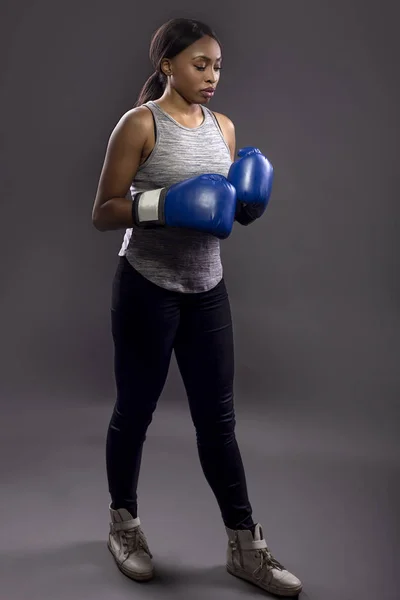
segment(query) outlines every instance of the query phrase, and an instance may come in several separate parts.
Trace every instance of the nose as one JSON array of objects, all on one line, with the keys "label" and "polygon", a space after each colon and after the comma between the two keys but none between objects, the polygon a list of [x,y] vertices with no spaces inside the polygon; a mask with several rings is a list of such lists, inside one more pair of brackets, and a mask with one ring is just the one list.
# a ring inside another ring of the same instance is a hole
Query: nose
[{"label": "nose", "polygon": [[215,73],[214,70],[210,70],[212,71],[208,74],[207,82],[213,84],[213,86],[218,79],[218,77]]}]

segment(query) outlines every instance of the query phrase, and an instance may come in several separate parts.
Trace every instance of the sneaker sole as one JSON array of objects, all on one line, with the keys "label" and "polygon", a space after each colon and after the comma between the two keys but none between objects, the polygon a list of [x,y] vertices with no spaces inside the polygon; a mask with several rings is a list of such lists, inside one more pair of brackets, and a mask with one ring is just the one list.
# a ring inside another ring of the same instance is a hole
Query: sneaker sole
[{"label": "sneaker sole", "polygon": [[119,564],[115,558],[111,548],[109,542],[107,542],[107,546],[110,552],[114,559],[115,564],[122,574],[135,581],[140,581],[138,582],[146,581],[150,581],[154,576],[154,569],[152,572],[144,574],[138,573],[133,573],[124,568],[124,566]]},{"label": "sneaker sole", "polygon": [[302,590],[302,585],[298,588],[294,588],[284,590],[280,589],[270,586],[262,585],[254,580],[245,572],[241,572],[233,571],[227,563],[226,567],[227,571],[232,575],[240,579],[246,580],[247,582],[251,583],[256,586],[265,590],[270,593],[280,596],[287,597],[294,597],[299,595]]}]

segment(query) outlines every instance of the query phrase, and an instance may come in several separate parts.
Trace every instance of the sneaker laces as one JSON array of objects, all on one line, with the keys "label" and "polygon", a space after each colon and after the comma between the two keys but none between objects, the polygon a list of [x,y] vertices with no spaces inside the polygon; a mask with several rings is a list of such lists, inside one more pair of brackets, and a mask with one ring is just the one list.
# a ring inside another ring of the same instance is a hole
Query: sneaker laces
[{"label": "sneaker laces", "polygon": [[139,525],[139,527],[135,527],[124,532],[124,544],[127,549],[129,554],[141,549],[144,550],[152,559],[152,555],[151,553],[144,534],[142,530]]},{"label": "sneaker laces", "polygon": [[260,573],[260,580],[263,576],[264,567],[267,570],[271,570],[275,568],[282,571],[286,569],[272,554],[268,547],[258,550],[257,552],[260,557],[260,565],[254,570],[253,574],[256,578]]}]

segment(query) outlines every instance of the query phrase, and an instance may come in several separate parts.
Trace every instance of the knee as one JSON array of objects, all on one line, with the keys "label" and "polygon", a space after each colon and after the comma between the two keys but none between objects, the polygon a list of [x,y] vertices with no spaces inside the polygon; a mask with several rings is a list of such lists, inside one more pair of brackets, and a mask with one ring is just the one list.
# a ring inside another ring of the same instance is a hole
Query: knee
[{"label": "knee", "polygon": [[144,405],[138,405],[134,402],[126,403],[128,402],[123,403],[117,400],[111,417],[110,428],[118,431],[145,432],[150,424],[151,423],[156,406],[156,402],[149,402]]},{"label": "knee", "polygon": [[205,446],[225,446],[231,443],[235,440],[235,432],[236,420],[233,411],[229,415],[225,415],[223,418],[211,419],[213,418],[199,420],[196,425],[196,435],[198,444],[204,447]]}]

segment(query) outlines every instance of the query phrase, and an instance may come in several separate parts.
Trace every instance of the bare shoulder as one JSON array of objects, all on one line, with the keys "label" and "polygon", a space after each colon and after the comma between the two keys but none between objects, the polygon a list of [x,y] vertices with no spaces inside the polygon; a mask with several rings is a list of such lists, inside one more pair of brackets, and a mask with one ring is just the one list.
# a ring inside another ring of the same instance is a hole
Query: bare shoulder
[{"label": "bare shoulder", "polygon": [[139,106],[125,112],[120,118],[115,128],[117,130],[124,130],[128,135],[131,131],[136,134],[140,133],[145,134],[151,130],[153,123],[151,112],[149,109],[143,106]]},{"label": "bare shoulder", "polygon": [[225,127],[227,131],[234,131],[235,127],[233,121],[227,116],[219,112],[213,111],[220,125]]},{"label": "bare shoulder", "polygon": [[220,126],[225,139],[230,149],[232,161],[234,160],[236,148],[235,127],[233,121],[227,116],[221,113],[213,111],[213,113],[217,120]]}]

